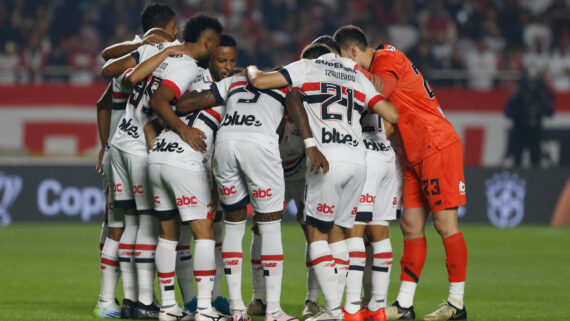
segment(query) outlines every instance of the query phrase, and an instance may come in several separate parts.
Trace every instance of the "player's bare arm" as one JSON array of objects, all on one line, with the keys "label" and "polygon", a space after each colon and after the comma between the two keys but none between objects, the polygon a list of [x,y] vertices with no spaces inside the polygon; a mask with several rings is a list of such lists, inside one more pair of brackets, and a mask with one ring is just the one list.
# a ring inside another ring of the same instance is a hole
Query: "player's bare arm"
[{"label": "player's bare arm", "polygon": [[269,89],[280,88],[285,87],[289,85],[286,78],[279,72],[275,71],[271,72],[264,72],[258,69],[257,66],[248,66],[246,70],[247,77],[249,82],[256,88],[261,89]]},{"label": "player's bare arm", "polygon": [[136,60],[132,55],[128,54],[118,59],[106,62],[102,69],[101,74],[104,77],[116,77],[122,74],[126,69],[136,67]]},{"label": "player's bare arm", "polygon": [[163,128],[164,128],[164,125],[160,118],[157,118],[152,121],[148,122],[144,127],[143,129],[148,149],[151,149],[154,143],[155,139]]},{"label": "player's bare arm", "polygon": [[122,78],[122,85],[128,88],[132,88],[135,84],[144,79],[154,71],[168,56],[175,55],[190,55],[191,53],[187,46],[181,45],[167,47],[158,53],[136,66],[132,72],[126,77]]},{"label": "player's bare arm", "polygon": [[99,135],[101,146],[98,157],[98,161],[96,167],[97,172],[103,174],[102,169],[102,162],[103,156],[105,149],[106,144],[107,146],[110,130],[110,125],[112,105],[112,86],[113,85],[109,84],[105,91],[98,101],[97,104],[97,122]]},{"label": "player's bare arm", "polygon": [[194,149],[201,152],[205,152],[207,147],[204,140],[206,137],[204,133],[200,130],[186,125],[183,121],[178,118],[171,108],[170,101],[176,97],[176,95],[170,87],[164,85],[160,85],[149,101],[150,106],[166,124],[166,125],[180,135],[180,137]]},{"label": "player's bare arm", "polygon": [[[329,165],[328,161],[315,145],[311,144],[311,140],[314,141],[307,114],[304,105],[303,107],[302,95],[299,89],[291,89],[286,95],[286,106],[290,116],[293,120],[305,142],[306,148],[306,155],[311,161],[311,166],[310,171],[317,175],[321,167],[323,170],[323,175],[329,172]],[[308,141],[310,145],[306,145]]]},{"label": "player's bare arm", "polygon": [[385,120],[390,123],[395,124],[396,124],[399,118],[399,115],[394,104],[390,102],[385,100],[382,100],[378,102],[373,106],[373,111],[378,114]]},{"label": "player's bare arm", "polygon": [[204,90],[199,92],[197,91],[191,91],[193,92],[183,94],[178,101],[176,107],[176,111],[182,113],[186,113],[199,110],[216,106],[218,103],[215,97],[210,90]]},{"label": "player's bare arm", "polygon": [[386,136],[389,140],[394,131],[395,131],[394,126],[390,123],[382,119],[383,125],[384,125],[385,133]]},{"label": "player's bare arm", "polygon": [[115,59],[123,56],[137,49],[141,46],[147,44],[155,45],[160,43],[169,42],[174,40],[167,32],[162,29],[158,28],[152,28],[145,33],[143,40],[135,40],[125,41],[120,43],[114,44],[104,49],[101,54],[102,58],[106,61],[110,59]]}]

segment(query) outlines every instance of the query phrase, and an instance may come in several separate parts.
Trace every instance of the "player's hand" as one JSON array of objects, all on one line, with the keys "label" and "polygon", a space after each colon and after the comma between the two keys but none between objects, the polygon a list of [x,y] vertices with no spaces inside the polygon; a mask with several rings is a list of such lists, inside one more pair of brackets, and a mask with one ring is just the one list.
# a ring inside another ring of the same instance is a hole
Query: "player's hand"
[{"label": "player's hand", "polygon": [[186,55],[191,56],[191,52],[186,45],[177,45],[175,46],[171,46],[165,49],[169,55]]},{"label": "player's hand", "polygon": [[145,44],[155,45],[163,43],[169,41],[164,36],[157,34],[151,34],[143,38],[142,42],[143,46]]},{"label": "player's hand", "polygon": [[205,152],[207,147],[205,140],[208,137],[201,130],[191,127],[184,127],[180,133],[180,137],[187,143],[195,150],[201,152]]},{"label": "player's hand", "polygon": [[376,90],[378,92],[383,95],[384,95],[383,91],[384,87],[384,82],[376,75],[371,73],[369,79],[374,86],[374,87]]},{"label": "player's hand", "polygon": [[324,155],[315,147],[311,147],[307,149],[306,148],[306,153],[307,157],[311,160],[311,163],[310,172],[314,172],[314,176],[318,174],[320,169],[322,168],[323,172],[323,176],[327,174],[329,170],[329,165],[328,161]]},{"label": "player's hand", "polygon": [[95,168],[97,172],[103,176],[104,174],[102,164],[103,157],[105,152],[105,148],[106,147],[102,146],[99,152],[98,156],[98,160]]}]

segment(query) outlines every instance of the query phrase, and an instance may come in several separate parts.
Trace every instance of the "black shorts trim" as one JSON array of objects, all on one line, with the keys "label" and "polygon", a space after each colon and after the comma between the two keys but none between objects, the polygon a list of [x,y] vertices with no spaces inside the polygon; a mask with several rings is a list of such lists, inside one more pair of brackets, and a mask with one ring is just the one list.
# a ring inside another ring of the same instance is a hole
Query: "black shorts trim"
[{"label": "black shorts trim", "polygon": [[371,212],[357,212],[356,216],[355,221],[360,222],[368,223],[369,222],[372,220],[373,213]]},{"label": "black shorts trim", "polygon": [[154,210],[154,214],[160,221],[164,221],[169,220],[176,218],[179,214],[178,210],[176,209],[171,209],[173,210],[160,211]]},{"label": "black shorts trim", "polygon": [[332,221],[325,221],[317,219],[313,217],[307,215],[305,218],[305,224],[308,225],[312,225],[321,229],[328,230],[332,229],[334,222]]},{"label": "black shorts trim", "polygon": [[117,208],[121,208],[125,209],[136,208],[136,203],[134,199],[130,199],[132,200],[115,200],[114,203],[114,207]]},{"label": "black shorts trim", "polygon": [[240,210],[247,207],[247,205],[249,202],[249,196],[246,196],[241,200],[236,203],[230,205],[226,205],[222,203],[220,203],[222,208],[227,212],[231,212],[235,211]]}]

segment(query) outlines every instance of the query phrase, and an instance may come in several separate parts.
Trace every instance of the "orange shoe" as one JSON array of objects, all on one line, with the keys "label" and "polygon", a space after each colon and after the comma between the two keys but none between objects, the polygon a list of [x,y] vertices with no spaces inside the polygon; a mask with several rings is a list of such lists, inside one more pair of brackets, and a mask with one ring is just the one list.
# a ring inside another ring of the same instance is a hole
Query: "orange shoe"
[{"label": "orange shoe", "polygon": [[374,312],[370,311],[367,307],[363,314],[365,314],[365,320],[368,321],[386,321],[385,309],[383,308],[380,309]]},{"label": "orange shoe", "polygon": [[353,314],[351,314],[343,310],[344,314],[344,321],[364,321],[365,315],[364,310],[360,310]]}]

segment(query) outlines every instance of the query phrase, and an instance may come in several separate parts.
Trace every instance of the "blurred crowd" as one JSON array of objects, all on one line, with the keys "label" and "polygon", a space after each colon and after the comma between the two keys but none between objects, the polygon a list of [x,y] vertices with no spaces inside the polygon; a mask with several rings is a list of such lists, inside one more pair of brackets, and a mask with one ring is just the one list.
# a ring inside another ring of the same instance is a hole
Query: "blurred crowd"
[{"label": "blurred crowd", "polygon": [[[393,44],[408,55],[413,62],[424,72],[435,86],[468,86],[475,89],[486,90],[500,86],[512,87],[523,72],[528,75],[545,79],[557,91],[570,90],[570,0],[356,0],[350,1],[326,0],[165,0],[177,13],[181,28],[186,18],[200,11],[214,14],[220,18],[226,29],[238,42],[240,65],[256,64],[264,68],[287,63],[297,58],[301,49],[319,34],[331,34],[341,25],[354,24],[363,28],[373,46],[383,43]],[[0,0],[0,83],[45,82],[51,81],[87,84],[98,79],[98,70],[102,62],[99,53],[106,46],[120,41],[132,39],[135,33],[141,33],[139,17],[144,6],[151,1],[135,0],[56,0],[46,1],[24,0]]]}]

